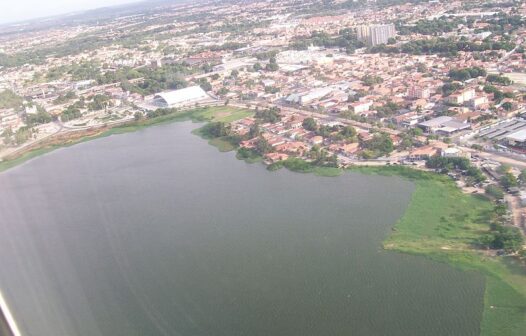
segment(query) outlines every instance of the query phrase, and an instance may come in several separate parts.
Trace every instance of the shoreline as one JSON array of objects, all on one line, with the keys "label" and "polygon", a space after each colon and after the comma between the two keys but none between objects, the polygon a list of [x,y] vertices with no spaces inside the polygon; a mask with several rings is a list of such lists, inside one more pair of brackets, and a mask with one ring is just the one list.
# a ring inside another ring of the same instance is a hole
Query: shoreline
[{"label": "shoreline", "polygon": [[[485,277],[486,285],[480,335],[522,335],[526,333],[526,271],[523,266],[518,265],[509,257],[496,257],[485,255],[471,245],[473,241],[488,225],[484,221],[484,213],[490,210],[491,202],[483,197],[465,194],[447,177],[434,173],[417,170],[410,167],[390,166],[375,167],[367,166],[357,166],[345,169],[326,167],[314,167],[310,170],[299,172],[325,176],[338,176],[346,172],[400,177],[415,182],[415,190],[403,215],[394,225],[392,231],[382,244],[383,249],[396,252],[423,256],[432,260],[445,263],[465,271],[478,271]],[[71,137],[50,139],[35,148],[31,148],[12,159],[0,162],[0,172],[13,168],[41,155],[80,143],[112,135],[133,132],[152,126],[179,121],[207,122],[214,121],[228,121],[239,116],[252,113],[251,111],[225,106],[223,107],[203,107],[150,119],[129,122],[112,127],[103,127],[78,133]],[[223,152],[235,150],[234,146],[226,146],[220,139],[208,138],[199,133],[199,128],[192,132]],[[229,110],[230,114],[218,117],[220,110]],[[455,212],[460,213],[462,218],[455,218]],[[455,204],[461,204],[460,208],[455,208]],[[430,193],[434,198],[430,203]],[[244,159],[250,163],[254,162]]]}]

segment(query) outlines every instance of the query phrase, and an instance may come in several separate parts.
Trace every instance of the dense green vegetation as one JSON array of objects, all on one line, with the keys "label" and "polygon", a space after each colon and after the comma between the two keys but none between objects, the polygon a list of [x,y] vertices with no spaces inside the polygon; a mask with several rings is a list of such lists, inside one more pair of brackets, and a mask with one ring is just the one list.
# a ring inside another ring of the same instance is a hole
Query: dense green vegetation
[{"label": "dense green vegetation", "polygon": [[53,119],[49,113],[48,113],[44,110],[39,110],[38,112],[34,114],[30,114],[26,116],[26,121],[27,125],[31,127],[34,126],[51,122]]},{"label": "dense green vegetation", "polygon": [[23,99],[23,98],[19,96],[11,90],[5,90],[0,92],[0,109],[9,108],[18,109],[22,107]]},{"label": "dense green vegetation", "polygon": [[453,69],[449,71],[448,76],[453,80],[464,81],[482,76],[486,76],[486,70],[482,68],[478,67],[472,67],[468,68],[458,69]]},{"label": "dense green vegetation", "polygon": [[383,105],[375,108],[377,112],[377,116],[381,118],[392,116],[396,114],[396,113],[403,107],[389,100]]},{"label": "dense green vegetation", "polygon": [[275,123],[281,120],[280,112],[279,108],[273,107],[275,108],[270,108],[262,110],[256,109],[255,118],[260,120],[261,122],[268,123]]},{"label": "dense green vegetation", "polygon": [[422,19],[411,25],[403,25],[400,21],[396,25],[397,32],[401,35],[417,34],[426,35],[439,35],[443,33],[451,32],[457,29],[460,24],[464,24],[464,21],[460,18],[449,19],[441,17],[443,18],[430,20],[426,20]]},{"label": "dense green vegetation", "polygon": [[383,82],[383,78],[377,75],[366,75],[361,79],[364,84],[365,85],[369,86],[373,86],[377,84],[381,84]]},{"label": "dense green vegetation", "polygon": [[449,83],[445,82],[441,89],[441,90],[444,96],[448,96],[452,94],[454,92],[462,87],[462,85],[458,83]]},{"label": "dense green vegetation", "polygon": [[[97,82],[100,84],[121,83],[122,90],[138,93],[142,95],[148,95],[167,90],[173,90],[186,87],[187,83],[184,79],[184,75],[191,74],[197,70],[182,63],[180,64],[168,64],[161,67],[143,67],[136,69],[125,67],[115,71],[108,71],[97,77]],[[135,79],[142,79],[137,81],[130,82]]]},{"label": "dense green vegetation", "polygon": [[364,43],[358,40],[354,30],[347,28],[342,30],[335,36],[331,36],[325,32],[319,31],[313,32],[310,37],[306,38],[297,39],[291,43],[291,48],[298,50],[306,50],[310,45],[326,47],[327,48],[333,48],[337,47],[343,49],[345,49],[347,53],[353,53],[356,49],[360,48],[365,47]]},{"label": "dense green vegetation", "polygon": [[105,109],[112,106],[111,103],[111,98],[109,95],[103,94],[97,94],[92,97],[92,100],[87,106],[89,110],[94,111]]},{"label": "dense green vegetation", "polygon": [[275,57],[271,57],[269,60],[269,64],[268,62],[266,66],[265,65],[265,70],[270,71],[277,71],[279,68]]},{"label": "dense green vegetation", "polygon": [[63,104],[73,99],[77,98],[77,96],[74,91],[68,91],[67,93],[59,95],[57,98],[53,100],[53,104],[59,105],[57,104]]},{"label": "dense green vegetation", "polygon": [[503,189],[496,185],[490,184],[485,189],[485,193],[489,196],[495,199],[501,199],[504,197],[504,193]]},{"label": "dense green vegetation", "polygon": [[46,81],[52,81],[57,80],[66,75],[71,76],[71,79],[75,81],[95,79],[99,76],[101,66],[99,62],[93,61],[82,61],[84,62],[74,63],[53,68],[48,71],[45,76]]},{"label": "dense green vegetation", "polygon": [[366,149],[362,153],[362,157],[366,159],[377,158],[382,156],[386,156],[394,150],[394,146],[389,134],[385,133],[376,133],[371,140],[366,141],[362,143],[362,147]]},{"label": "dense green vegetation", "polygon": [[508,78],[508,77],[492,74],[491,74],[487,76],[486,80],[491,83],[494,83],[502,85],[511,85],[512,83],[511,79]]},{"label": "dense green vegetation", "polygon": [[80,108],[84,108],[84,103],[82,100],[70,105],[61,113],[60,118],[61,121],[66,122],[81,117],[82,114]]},{"label": "dense green vegetation", "polygon": [[336,125],[332,126],[324,125],[318,125],[316,121],[310,117],[305,119],[302,123],[302,127],[307,130],[313,132],[317,135],[327,138],[331,139],[332,141],[336,141],[357,142],[357,133],[356,129],[352,126],[346,126]]},{"label": "dense green vegetation", "polygon": [[[485,31],[490,31],[496,34],[501,35],[506,34],[510,34],[518,29],[526,26],[526,20],[522,16],[513,14],[514,15],[509,15],[504,13],[500,13],[496,16],[488,19],[486,21],[490,25],[484,28]],[[493,4],[500,7],[501,3],[495,3]]]},{"label": "dense green vegetation", "polygon": [[205,137],[214,138],[223,137],[229,135],[230,133],[230,128],[228,124],[224,122],[218,121],[216,122],[210,122],[208,123],[200,129],[200,134],[207,136]]},{"label": "dense green vegetation", "polygon": [[435,260],[446,262],[462,269],[481,271],[486,277],[486,288],[483,319],[481,329],[483,336],[522,335],[526,332],[526,266],[514,257],[487,257],[481,250],[477,250],[481,237],[491,232],[490,225],[494,207],[490,201],[479,196],[462,193],[448,177],[401,167],[358,167],[351,170],[359,172],[402,176],[415,182],[415,189],[410,203],[404,215],[396,224],[393,232],[384,242],[384,248],[402,252],[427,256]]},{"label": "dense green vegetation", "polygon": [[416,55],[433,54],[442,54],[452,56],[456,55],[459,51],[476,52],[492,50],[502,50],[509,51],[516,47],[514,43],[506,41],[492,42],[494,41],[485,41],[479,44],[477,43],[461,39],[457,40],[449,38],[432,38],[434,39],[416,40],[407,42],[400,47],[394,46],[380,45],[369,48],[369,52],[374,53],[404,53]]},{"label": "dense green vegetation", "polygon": [[494,86],[487,84],[489,85],[485,85],[483,89],[485,93],[493,93],[494,99],[498,104],[504,97],[504,93]]},{"label": "dense green vegetation", "polygon": [[302,173],[313,173],[317,175],[324,176],[337,176],[343,173],[341,169],[329,166],[320,166],[313,162],[308,162],[302,159],[298,158],[289,158],[286,160],[280,161],[272,164],[267,167],[268,170],[273,171],[278,170],[284,167],[291,171]]},{"label": "dense green vegetation", "polygon": [[467,176],[467,183],[478,183],[482,182],[486,180],[485,176],[480,169],[471,164],[471,162],[469,159],[461,157],[454,157],[450,158],[438,156],[435,156],[426,161],[426,167],[434,169],[443,173],[448,173],[456,170],[463,173]]}]

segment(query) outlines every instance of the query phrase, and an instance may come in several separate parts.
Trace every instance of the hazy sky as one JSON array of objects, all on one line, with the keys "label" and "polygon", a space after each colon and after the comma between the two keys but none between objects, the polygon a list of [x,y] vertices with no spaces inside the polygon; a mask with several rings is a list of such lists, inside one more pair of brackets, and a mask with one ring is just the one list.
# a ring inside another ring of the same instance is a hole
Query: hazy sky
[{"label": "hazy sky", "polygon": [[0,23],[14,22],[23,20],[68,13],[74,11],[97,8],[102,7],[127,3],[139,1],[137,0],[0,0]]}]

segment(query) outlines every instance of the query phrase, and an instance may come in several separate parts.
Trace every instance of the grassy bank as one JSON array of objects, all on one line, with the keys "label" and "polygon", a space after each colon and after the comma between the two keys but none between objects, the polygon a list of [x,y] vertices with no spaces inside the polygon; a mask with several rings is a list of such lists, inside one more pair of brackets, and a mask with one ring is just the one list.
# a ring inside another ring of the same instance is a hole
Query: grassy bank
[{"label": "grassy bank", "polygon": [[343,171],[337,167],[323,166],[317,165],[303,160],[298,158],[289,158],[289,159],[281,161],[276,162],[268,166],[269,171],[273,171],[278,170],[284,167],[291,171],[295,172],[304,173],[312,173],[318,176],[333,177],[341,175]]},{"label": "grassy bank", "polygon": [[465,270],[474,270],[482,272],[486,278],[483,319],[481,326],[481,336],[498,335],[526,335],[526,268],[511,257],[492,257],[475,248],[476,241],[489,230],[488,220],[494,205],[483,196],[463,194],[452,180],[442,175],[418,171],[403,167],[364,167],[351,170],[369,174],[396,175],[411,179],[415,184],[415,190],[410,203],[402,218],[397,222],[392,233],[384,242],[385,249],[426,256],[434,260],[445,262]]},{"label": "grassy bank", "polygon": [[[146,119],[135,121],[109,128],[107,127],[83,132],[81,131],[69,134],[66,138],[62,135],[47,141],[16,156],[8,158],[0,163],[0,172],[7,170],[38,156],[48,153],[56,149],[70,146],[87,141],[102,137],[138,131],[138,130],[155,125],[179,121],[186,121],[190,120],[196,122],[219,121],[229,122],[249,116],[253,114],[251,110],[237,108],[226,106],[219,106],[215,107],[206,107],[193,109],[174,113],[150,119]],[[210,144],[215,145],[221,149],[225,150],[228,148],[220,147],[224,145],[217,141]]]}]

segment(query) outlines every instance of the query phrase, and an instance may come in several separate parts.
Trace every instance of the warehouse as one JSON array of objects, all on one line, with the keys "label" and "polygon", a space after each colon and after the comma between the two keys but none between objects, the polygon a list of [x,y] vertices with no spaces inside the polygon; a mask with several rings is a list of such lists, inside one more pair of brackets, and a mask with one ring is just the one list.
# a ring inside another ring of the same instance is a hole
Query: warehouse
[{"label": "warehouse", "polygon": [[159,93],[154,96],[154,104],[159,107],[163,107],[167,108],[178,107],[190,105],[194,103],[201,102],[207,100],[211,98],[200,86],[192,86],[186,88],[177,90]]}]

